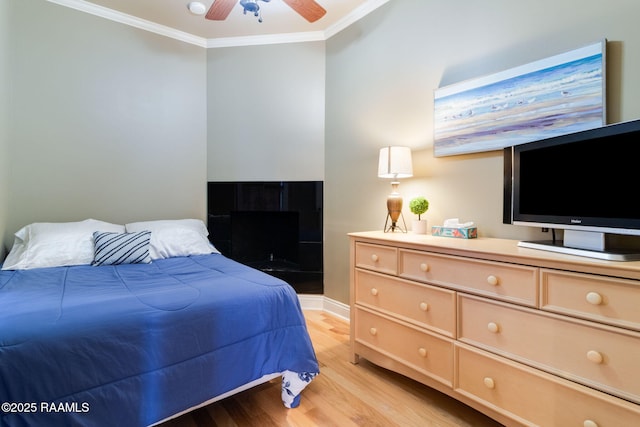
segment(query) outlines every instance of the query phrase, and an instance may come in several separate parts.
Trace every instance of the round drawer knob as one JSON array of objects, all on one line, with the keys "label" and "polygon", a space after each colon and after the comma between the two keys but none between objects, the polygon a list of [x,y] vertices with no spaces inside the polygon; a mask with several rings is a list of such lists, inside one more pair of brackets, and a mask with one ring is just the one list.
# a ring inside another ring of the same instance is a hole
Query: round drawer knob
[{"label": "round drawer knob", "polygon": [[377,329],[373,327],[369,329],[369,331],[371,335],[376,336],[377,334]]},{"label": "round drawer knob", "polygon": [[587,302],[593,305],[598,305],[602,304],[602,297],[599,293],[595,292],[591,292],[587,293],[586,298]]},{"label": "round drawer knob", "polygon": [[425,302],[421,302],[419,306],[421,311],[425,311],[425,312],[429,310],[429,305]]},{"label": "round drawer knob", "polygon": [[371,295],[376,296],[378,295],[378,290],[376,288],[372,288],[370,291]]},{"label": "round drawer knob", "polygon": [[419,348],[418,352],[421,357],[426,357],[427,355],[427,350],[424,348]]},{"label": "round drawer knob", "polygon": [[586,427],[598,427],[598,425],[595,421],[591,420],[586,420],[583,422],[583,426]]},{"label": "round drawer knob", "polygon": [[429,265],[425,263],[421,263],[420,266],[420,270],[424,272],[428,272],[429,270]]},{"label": "round drawer knob", "polygon": [[601,353],[597,351],[593,350],[591,350],[587,352],[587,359],[592,362],[597,364],[601,364],[602,363],[604,359]]},{"label": "round drawer knob", "polygon": [[489,275],[487,278],[487,283],[493,286],[499,285],[498,284],[498,279],[497,277],[493,275]]},{"label": "round drawer knob", "polygon": [[499,325],[493,322],[489,322],[491,323],[488,323],[487,328],[490,332],[495,333],[499,332]]},{"label": "round drawer knob", "polygon": [[379,259],[378,255],[374,254],[371,255],[371,259],[373,262],[377,262]]},{"label": "round drawer knob", "polygon": [[495,384],[494,380],[490,377],[485,377],[483,380],[484,385],[488,388],[490,389],[494,389],[495,388]]}]

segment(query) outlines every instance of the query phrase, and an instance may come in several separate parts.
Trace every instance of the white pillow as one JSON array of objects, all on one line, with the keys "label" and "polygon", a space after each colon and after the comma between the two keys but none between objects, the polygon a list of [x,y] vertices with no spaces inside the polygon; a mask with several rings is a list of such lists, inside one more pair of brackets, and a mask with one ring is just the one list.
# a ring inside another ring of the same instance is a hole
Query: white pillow
[{"label": "white pillow", "polygon": [[124,226],[92,219],[88,219],[80,222],[50,223],[33,223],[22,228],[15,235],[14,244],[3,265],[1,270],[13,270],[91,264],[94,257],[94,251],[93,232],[98,231],[124,232]]},{"label": "white pillow", "polygon": [[183,219],[179,220],[163,220],[140,222],[126,224],[126,232],[151,231],[150,252],[151,260],[168,258],[172,257],[218,253],[217,249],[210,243],[207,237],[209,233],[203,221],[196,219]]}]

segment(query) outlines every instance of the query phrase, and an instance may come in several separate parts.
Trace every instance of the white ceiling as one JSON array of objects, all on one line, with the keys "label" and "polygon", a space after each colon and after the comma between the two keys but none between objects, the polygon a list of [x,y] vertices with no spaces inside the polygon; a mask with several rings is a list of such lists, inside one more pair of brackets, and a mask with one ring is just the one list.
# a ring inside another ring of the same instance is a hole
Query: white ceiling
[{"label": "white ceiling", "polygon": [[[225,21],[213,21],[205,19],[204,15],[199,16],[191,14],[186,5],[193,0],[47,0],[53,3],[69,7],[205,47],[216,47],[321,40],[326,39],[390,0],[315,0],[328,12],[322,18],[312,24],[308,22],[281,0],[258,1],[263,22],[259,22],[253,14],[244,14],[239,1]],[[214,0],[200,0],[208,11]]]}]

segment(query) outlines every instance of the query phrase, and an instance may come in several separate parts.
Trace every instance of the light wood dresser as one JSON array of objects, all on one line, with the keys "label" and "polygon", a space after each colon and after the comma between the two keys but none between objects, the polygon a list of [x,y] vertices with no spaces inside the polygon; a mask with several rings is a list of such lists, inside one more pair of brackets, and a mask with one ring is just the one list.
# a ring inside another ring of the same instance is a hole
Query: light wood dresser
[{"label": "light wood dresser", "polygon": [[349,234],[351,265],[351,331],[352,363],[358,363],[360,356],[383,367],[407,376],[456,398],[506,425],[600,427],[640,426],[640,262],[621,262],[605,261],[517,247],[517,241],[485,238],[467,240],[401,233],[363,232]]}]

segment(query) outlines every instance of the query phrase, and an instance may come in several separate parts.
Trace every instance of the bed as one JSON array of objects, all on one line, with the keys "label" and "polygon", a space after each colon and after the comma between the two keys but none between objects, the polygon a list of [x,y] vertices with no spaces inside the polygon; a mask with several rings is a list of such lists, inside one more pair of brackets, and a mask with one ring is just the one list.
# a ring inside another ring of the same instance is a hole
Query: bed
[{"label": "bed", "polygon": [[[198,220],[158,221],[118,225],[89,220],[71,224],[34,223],[16,233],[16,240],[0,272],[0,426],[145,426],[152,425],[274,377],[282,377],[282,402],[287,407],[297,407],[302,391],[320,371],[295,291],[285,282],[224,257],[205,239],[206,227]],[[125,238],[135,242],[116,252],[111,246],[98,246],[104,235],[113,240]],[[43,230],[52,230],[47,239],[42,238]]]}]

